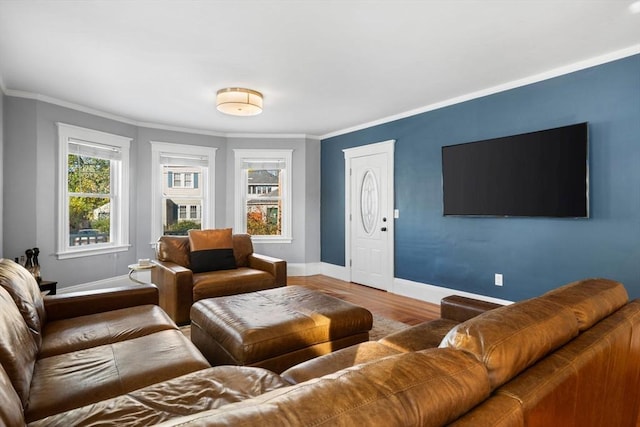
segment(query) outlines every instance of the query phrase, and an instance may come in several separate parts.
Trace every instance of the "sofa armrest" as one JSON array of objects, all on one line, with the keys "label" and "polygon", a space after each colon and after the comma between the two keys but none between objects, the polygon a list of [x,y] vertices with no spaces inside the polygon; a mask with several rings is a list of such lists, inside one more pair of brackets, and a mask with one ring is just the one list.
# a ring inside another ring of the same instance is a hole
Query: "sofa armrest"
[{"label": "sofa armrest", "polygon": [[154,266],[151,270],[151,281],[159,288],[159,305],[169,316],[173,320],[178,324],[187,324],[190,320],[189,314],[191,306],[193,303],[193,274],[191,270],[178,264],[169,261],[151,260]]},{"label": "sofa armrest", "polygon": [[104,312],[141,305],[158,304],[158,290],[156,286],[152,285],[138,285],[134,286],[111,288],[99,290],[73,292],[54,295],[48,295],[43,298],[46,314],[48,320],[57,320]]},{"label": "sofa armrest", "polygon": [[268,272],[274,276],[276,285],[286,286],[287,280],[287,266],[286,261],[280,259],[254,253],[249,255],[248,262],[249,267],[252,268]]},{"label": "sofa armrest", "polygon": [[457,295],[452,295],[442,299],[440,304],[441,318],[448,319],[458,322],[463,322],[485,312],[503,306],[498,304]]}]

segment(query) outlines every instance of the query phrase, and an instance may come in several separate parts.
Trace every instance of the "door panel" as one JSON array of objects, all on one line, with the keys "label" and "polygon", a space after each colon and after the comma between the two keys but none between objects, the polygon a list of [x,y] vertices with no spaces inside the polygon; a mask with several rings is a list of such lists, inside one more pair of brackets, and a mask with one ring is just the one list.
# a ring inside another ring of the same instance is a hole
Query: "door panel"
[{"label": "door panel", "polygon": [[352,241],[351,256],[351,281],[385,290],[389,289],[389,270],[390,266],[388,244],[388,233],[390,214],[386,212],[388,204],[387,183],[387,169],[388,161],[386,152],[353,158],[351,162],[351,210],[350,214]]}]

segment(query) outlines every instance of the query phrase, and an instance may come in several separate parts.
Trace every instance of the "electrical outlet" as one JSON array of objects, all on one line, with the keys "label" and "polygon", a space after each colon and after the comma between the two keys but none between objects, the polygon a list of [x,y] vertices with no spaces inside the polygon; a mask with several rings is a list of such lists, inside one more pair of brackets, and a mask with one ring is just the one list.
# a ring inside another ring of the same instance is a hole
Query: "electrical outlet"
[{"label": "electrical outlet", "polygon": [[495,276],[495,286],[503,286],[503,275],[499,273],[496,273]]}]

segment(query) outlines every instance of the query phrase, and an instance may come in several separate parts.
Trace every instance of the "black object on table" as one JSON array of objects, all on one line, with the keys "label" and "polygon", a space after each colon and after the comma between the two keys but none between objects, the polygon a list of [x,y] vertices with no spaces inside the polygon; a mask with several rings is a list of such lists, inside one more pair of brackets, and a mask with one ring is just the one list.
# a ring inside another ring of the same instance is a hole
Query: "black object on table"
[{"label": "black object on table", "polygon": [[56,290],[57,282],[53,281],[49,281],[43,280],[42,281],[38,283],[41,292],[48,291],[49,291],[49,295],[56,295]]}]

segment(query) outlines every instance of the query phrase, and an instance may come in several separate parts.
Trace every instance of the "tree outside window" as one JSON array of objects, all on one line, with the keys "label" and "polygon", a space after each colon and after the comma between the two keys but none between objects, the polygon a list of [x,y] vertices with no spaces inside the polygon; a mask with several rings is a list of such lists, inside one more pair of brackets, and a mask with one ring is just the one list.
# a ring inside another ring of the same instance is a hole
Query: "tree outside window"
[{"label": "tree outside window", "polygon": [[269,170],[261,169],[246,169],[247,181],[247,200],[246,204],[247,214],[247,233],[258,236],[280,236],[282,233],[282,201],[280,197],[280,176],[285,173],[280,169],[273,169]]},{"label": "tree outside window", "polygon": [[69,154],[68,159],[69,226],[69,246],[75,246],[109,242],[111,223],[110,217],[111,205],[110,191],[111,177],[111,161],[92,157]]},{"label": "tree outside window", "polygon": [[115,252],[128,250],[128,190],[129,146],[132,139],[99,131],[58,123],[59,145],[59,175],[58,248],[57,255],[59,259]]},{"label": "tree outside window", "polygon": [[235,168],[237,180],[236,191],[236,204],[235,229],[250,234],[254,240],[266,242],[291,242],[291,170],[292,150],[269,150],[265,149],[253,150],[235,149]]}]

